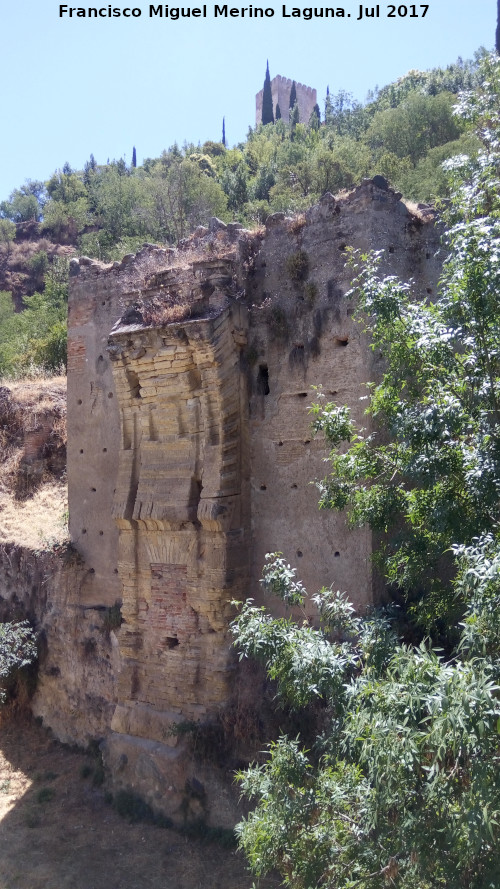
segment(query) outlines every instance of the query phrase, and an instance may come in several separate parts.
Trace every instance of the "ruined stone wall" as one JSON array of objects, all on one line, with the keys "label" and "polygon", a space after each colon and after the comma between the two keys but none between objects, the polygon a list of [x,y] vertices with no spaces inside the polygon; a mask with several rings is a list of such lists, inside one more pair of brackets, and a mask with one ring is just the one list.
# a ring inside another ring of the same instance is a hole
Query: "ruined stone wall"
[{"label": "ruined stone wall", "polygon": [[307,405],[316,398],[314,386],[322,386],[327,400],[349,404],[361,424],[367,382],[379,376],[381,356],[373,352],[359,325],[352,320],[353,302],[346,296],[351,280],[346,248],[386,250],[381,270],[414,279],[416,292],[432,294],[440,270],[439,233],[426,215],[413,212],[377,177],[339,201],[328,195],[301,218],[287,219],[281,213],[269,218],[264,232],[252,233],[212,220],[211,230],[201,229],[177,252],[146,248],[135,258],[108,268],[88,261],[73,265],[68,400],[70,516],[73,539],[85,562],[80,605],[108,607],[119,599],[123,624],[116,631],[118,658],[115,706],[104,752],[117,784],[132,787],[176,819],[201,800],[199,794],[185,796],[193,781],[204,784],[204,817],[213,823],[230,822],[235,810],[224,779],[197,763],[174,726],[196,722],[209,725],[243,692],[229,632],[232,599],[261,596],[259,583],[265,552],[280,550],[297,568],[310,594],[327,584],[347,592],[361,609],[373,600],[370,532],[348,532],[343,515],[318,511],[313,479],[325,474],[325,444],[311,435]]},{"label": "ruined stone wall", "polygon": [[[282,119],[288,123],[289,115],[289,103],[291,90],[293,81],[280,75],[276,75],[271,82],[271,86],[273,105],[273,112],[276,116],[276,107],[279,103]],[[309,120],[314,107],[317,102],[317,94],[316,89],[296,82],[297,103],[299,108],[299,121],[307,124]],[[262,124],[262,111],[263,89],[256,94],[256,125]]]},{"label": "ruined stone wall", "polygon": [[[359,322],[353,321],[354,301],[346,297],[353,276],[346,262],[348,245],[363,252],[385,246],[382,273],[397,273],[405,280],[413,278],[420,293],[432,292],[440,269],[439,235],[435,228],[411,214],[397,193],[366,183],[343,202],[326,197],[301,218],[287,222],[278,216],[267,221],[266,236],[256,259],[254,282],[256,298],[250,306],[248,342],[250,394],[252,566],[251,594],[258,597],[261,572],[266,552],[281,551],[296,568],[311,595],[326,585],[345,591],[361,608],[372,601],[371,531],[347,529],[343,514],[317,510],[318,491],[311,482],[324,477],[328,470],[324,440],[311,434],[308,406],[317,399],[316,387],[321,386],[326,401],[349,405],[358,425],[366,425],[364,412],[367,382],[380,376],[381,356],[373,352]],[[304,277],[300,277],[300,263],[305,262]]]},{"label": "ruined stone wall", "polygon": [[70,546],[55,547],[52,551],[36,551],[12,544],[0,547],[0,620],[30,620],[37,632],[39,657],[37,683],[32,705],[33,714],[42,719],[60,740],[85,747],[89,742],[106,736],[116,704],[116,680],[119,670],[119,652],[114,630],[119,624],[119,616],[114,609],[84,604],[86,566]]}]

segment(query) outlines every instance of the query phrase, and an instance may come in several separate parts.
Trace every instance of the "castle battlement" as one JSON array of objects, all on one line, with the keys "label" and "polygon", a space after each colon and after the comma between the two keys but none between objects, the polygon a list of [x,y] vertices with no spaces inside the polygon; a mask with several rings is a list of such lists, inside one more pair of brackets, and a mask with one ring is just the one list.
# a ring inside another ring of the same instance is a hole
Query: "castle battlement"
[{"label": "castle battlement", "polygon": [[[276,81],[280,83],[285,87],[291,90],[292,84],[293,82],[290,78],[284,77],[281,75],[276,75],[272,82]],[[300,87],[300,89],[311,95],[316,95],[316,90],[313,88],[303,84],[295,80],[297,91]]]}]

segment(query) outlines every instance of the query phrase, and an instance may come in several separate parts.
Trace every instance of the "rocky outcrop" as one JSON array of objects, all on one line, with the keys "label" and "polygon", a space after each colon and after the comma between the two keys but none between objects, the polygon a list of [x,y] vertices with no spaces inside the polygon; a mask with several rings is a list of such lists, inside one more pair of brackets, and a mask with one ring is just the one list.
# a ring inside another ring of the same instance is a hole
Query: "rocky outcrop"
[{"label": "rocky outcrop", "polygon": [[120,623],[120,614],[112,609],[87,607],[82,601],[82,587],[86,569],[77,553],[68,545],[55,546],[51,551],[33,550],[13,544],[0,546],[0,620],[29,619],[37,631],[39,656],[37,685],[32,702],[33,713],[44,721],[60,740],[85,747],[92,741],[104,738],[107,734],[116,703],[115,685],[119,667],[119,652],[114,631]]}]

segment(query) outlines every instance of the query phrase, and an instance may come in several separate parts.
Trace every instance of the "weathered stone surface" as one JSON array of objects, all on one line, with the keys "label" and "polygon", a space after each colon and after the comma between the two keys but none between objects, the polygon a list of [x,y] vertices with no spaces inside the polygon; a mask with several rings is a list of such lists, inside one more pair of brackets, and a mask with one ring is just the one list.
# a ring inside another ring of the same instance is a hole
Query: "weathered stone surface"
[{"label": "weathered stone surface", "polygon": [[266,228],[269,228],[280,225],[284,222],[285,218],[285,214],[281,212],[271,214],[266,218],[265,223]]},{"label": "weathered stone surface", "polygon": [[38,637],[39,659],[37,688],[32,704],[33,713],[44,721],[62,741],[87,746],[91,740],[104,737],[108,733],[116,702],[115,689],[119,668],[119,651],[110,623],[110,610],[85,607],[81,600],[85,597],[85,578],[88,570],[75,553],[65,548],[46,553],[35,552],[9,544],[0,548],[0,620],[28,618],[36,628]]},{"label": "weathered stone surface", "polygon": [[216,217],[212,217],[209,221],[209,231],[213,233],[213,232],[222,231],[226,230],[227,226],[225,223]]},{"label": "weathered stone surface", "polygon": [[114,777],[114,787],[132,789],[149,803],[154,810],[164,813],[178,823],[184,824],[193,821],[202,821],[208,825],[232,828],[242,814],[237,802],[234,785],[230,775],[209,764],[197,762],[184,744],[175,747],[133,735],[113,733],[102,745],[104,760]]},{"label": "weathered stone surface", "polygon": [[[188,746],[173,743],[170,724],[200,721],[208,726],[238,695],[238,674],[228,632],[232,599],[261,598],[259,580],[266,551],[281,551],[298,569],[310,594],[326,584],[347,591],[361,609],[373,602],[370,531],[348,531],[343,515],[319,511],[312,479],[324,476],[324,442],[312,437],[307,407],[317,396],[313,386],[322,386],[326,399],[349,404],[358,423],[365,424],[362,400],[368,382],[380,374],[380,355],[371,351],[367,337],[353,320],[347,247],[365,251],[385,247],[381,271],[414,279],[417,292],[432,292],[440,269],[439,234],[428,214],[415,215],[385,184],[369,180],[341,199],[326,194],[318,205],[296,220],[277,214],[267,220],[264,236],[212,221],[209,232],[198,231],[178,252],[149,247],[121,266],[84,265],[72,280],[69,313],[69,379],[68,384],[70,516],[72,539],[85,561],[79,597],[81,606],[110,607],[119,598],[123,623],[116,629],[114,715],[108,697],[106,756],[120,786],[132,786],[175,817],[182,811],[218,812],[224,779],[207,767],[203,778],[196,774]],[[205,786],[203,801],[185,790],[195,778]]]}]

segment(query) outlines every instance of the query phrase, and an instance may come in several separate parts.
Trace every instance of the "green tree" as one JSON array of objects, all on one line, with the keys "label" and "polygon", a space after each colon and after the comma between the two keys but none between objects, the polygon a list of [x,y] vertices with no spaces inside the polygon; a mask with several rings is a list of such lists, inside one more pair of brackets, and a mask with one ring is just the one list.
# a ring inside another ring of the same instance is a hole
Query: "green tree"
[{"label": "green tree", "polygon": [[152,168],[151,174],[144,182],[145,196],[141,200],[141,207],[136,210],[148,232],[169,242],[177,241],[183,238],[197,225],[207,224],[211,216],[225,217],[227,213],[227,199],[220,184],[202,170],[196,161],[175,156],[170,158],[166,157]]},{"label": "green tree", "polygon": [[321,123],[321,121],[319,105],[316,103],[311,113],[309,121],[309,127],[318,131]]},{"label": "green tree", "polygon": [[243,161],[238,164],[234,171],[227,169],[223,175],[221,183],[228,200],[228,207],[233,211],[241,210],[248,199],[247,176],[247,169]]},{"label": "green tree", "polygon": [[[407,603],[399,623],[389,613],[358,616],[344,594],[325,589],[312,599],[317,608],[316,626],[287,617],[276,620],[250,602],[242,606],[234,630],[242,656],[260,657],[283,698],[295,709],[307,708],[307,721],[316,720],[317,740],[311,747],[283,735],[271,745],[268,760],[240,775],[244,794],[257,801],[255,810],[238,826],[240,841],[257,875],[278,867],[286,885],[295,889],[397,885],[401,889],[490,888],[498,886],[498,844],[500,840],[500,774],[498,768],[500,720],[500,395],[500,312],[497,296],[500,285],[500,195],[496,186],[500,161],[500,63],[493,56],[482,63],[482,88],[461,98],[461,114],[475,122],[484,144],[478,159],[461,156],[447,165],[455,186],[445,217],[450,254],[435,303],[393,277],[380,278],[376,259],[354,259],[360,316],[369,324],[374,348],[384,354],[386,365],[382,380],[371,388],[366,429],[355,429],[346,407],[319,403],[312,409],[315,431],[324,433],[331,448],[332,473],[319,485],[323,508],[347,509],[352,524],[368,524],[382,540],[378,562],[393,590],[401,590]],[[265,591],[278,595],[289,609],[304,607],[305,590],[280,554],[269,555],[262,578]],[[411,620],[413,640],[421,626],[421,640],[414,646],[396,635]],[[428,631],[441,640],[441,650],[432,649]]]},{"label": "green tree", "polygon": [[274,123],[274,119],[272,95],[270,75],[269,72],[269,64],[267,63],[265,79],[263,89],[262,112],[262,124],[266,125],[270,123]]},{"label": "green tree", "polygon": [[449,197],[449,178],[443,165],[445,161],[460,154],[466,154],[471,157],[475,157],[480,150],[481,144],[475,134],[466,132],[459,139],[431,149],[414,167],[408,158],[399,159],[394,156],[382,155],[374,167],[374,172],[380,172],[387,177],[397,190],[402,192],[405,196],[414,200],[431,202],[435,204],[439,199]]},{"label": "green tree", "polygon": [[443,92],[436,96],[427,96],[413,90],[398,107],[376,112],[366,135],[366,140],[376,154],[380,152],[391,152],[400,158],[408,157],[414,165],[430,149],[458,138],[466,125],[453,114],[454,96]]},{"label": "green tree", "polygon": [[253,182],[253,199],[269,201],[270,189],[274,186],[276,181],[275,174],[275,166],[272,162],[268,164],[263,164],[259,167],[257,175]]},{"label": "green tree", "polygon": [[320,196],[328,192],[336,193],[343,188],[347,188],[351,186],[355,178],[352,171],[341,156],[334,151],[321,147],[314,155],[312,170],[312,186],[315,192]]},{"label": "green tree", "polygon": [[276,121],[281,120],[282,117],[279,103],[276,104],[275,119]]},{"label": "green tree", "polygon": [[299,110],[298,105],[296,102],[290,112],[289,120],[290,124],[290,138],[292,142],[295,137],[297,124],[299,123]]},{"label": "green tree", "polygon": [[89,196],[88,201],[93,210],[93,216],[96,223],[105,231],[107,244],[115,243],[122,237],[146,234],[144,227],[142,215],[136,212],[136,208],[144,198],[145,189],[142,178],[138,175],[130,176],[122,159],[121,161],[97,169],[93,176],[88,190]]},{"label": "green tree", "polygon": [[9,219],[15,223],[26,222],[32,220],[39,221],[41,216],[41,207],[35,195],[26,192],[21,189],[16,189],[11,194],[8,201],[4,201],[0,203],[0,212],[3,218]]},{"label": "green tree", "polygon": [[97,168],[97,164],[93,154],[91,154],[89,160],[85,162],[82,179],[84,186],[85,186],[88,200],[91,211],[95,210],[92,200],[92,187],[93,181]]},{"label": "green tree", "polygon": [[66,328],[69,270],[68,259],[59,257],[50,266],[45,276],[44,293],[37,293],[23,298],[24,308],[23,312],[15,312],[10,293],[0,293],[0,376],[24,374],[35,367],[58,373],[66,363]]},{"label": "green tree", "polygon": [[325,100],[325,125],[328,127],[332,126],[334,113],[333,112],[333,106],[332,101],[329,90],[329,86],[327,86],[327,90]]},{"label": "green tree", "polygon": [[80,232],[85,228],[89,220],[89,206],[86,197],[80,197],[74,201],[51,200],[47,203],[44,213],[44,217],[41,227],[43,231],[48,233],[59,243],[76,244]]},{"label": "green tree", "polygon": [[17,621],[19,622],[0,623],[0,702],[4,701],[10,680],[19,670],[31,664],[36,657],[36,643],[33,631],[27,621]]},{"label": "green tree", "polygon": [[15,238],[16,232],[16,228],[14,223],[10,219],[0,218],[0,244],[6,245],[7,249],[10,250],[11,245]]},{"label": "green tree", "polygon": [[33,290],[43,288],[44,280],[49,264],[48,256],[45,250],[39,250],[33,255],[27,263],[31,280],[30,283]]},{"label": "green tree", "polygon": [[15,189],[11,194],[8,201],[3,201],[0,205],[0,218],[5,218],[9,219],[15,223],[23,222],[32,220],[39,221],[45,204],[47,199],[46,189],[44,183],[37,180],[27,180],[19,189]]},{"label": "green tree", "polygon": [[52,200],[60,202],[64,204],[72,204],[80,198],[84,198],[86,195],[85,186],[80,175],[74,172],[66,165],[67,172],[56,170],[47,183],[47,193]]}]

